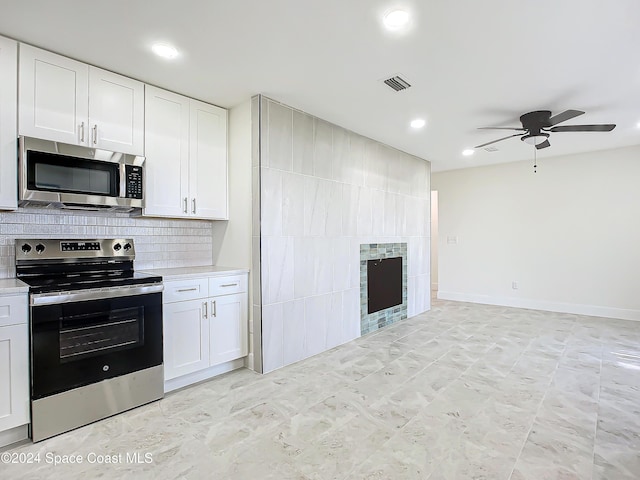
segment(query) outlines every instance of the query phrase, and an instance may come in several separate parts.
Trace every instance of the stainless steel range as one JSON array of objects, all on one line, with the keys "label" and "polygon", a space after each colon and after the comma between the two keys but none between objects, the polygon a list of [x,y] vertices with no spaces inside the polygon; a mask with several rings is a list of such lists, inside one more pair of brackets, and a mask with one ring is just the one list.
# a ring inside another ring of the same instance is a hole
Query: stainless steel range
[{"label": "stainless steel range", "polygon": [[155,400],[163,397],[162,278],[137,272],[133,270],[134,244],[132,239],[74,240],[52,240],[17,239],[15,244],[17,277],[30,286],[31,434],[33,441],[38,441]]}]

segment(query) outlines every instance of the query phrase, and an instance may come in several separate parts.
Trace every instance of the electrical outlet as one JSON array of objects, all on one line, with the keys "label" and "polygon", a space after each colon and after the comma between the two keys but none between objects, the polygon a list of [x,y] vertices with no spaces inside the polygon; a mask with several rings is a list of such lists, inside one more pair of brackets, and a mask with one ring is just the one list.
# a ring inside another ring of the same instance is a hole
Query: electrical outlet
[{"label": "electrical outlet", "polygon": [[514,290],[518,290],[519,286],[517,281],[512,281],[512,289]]}]

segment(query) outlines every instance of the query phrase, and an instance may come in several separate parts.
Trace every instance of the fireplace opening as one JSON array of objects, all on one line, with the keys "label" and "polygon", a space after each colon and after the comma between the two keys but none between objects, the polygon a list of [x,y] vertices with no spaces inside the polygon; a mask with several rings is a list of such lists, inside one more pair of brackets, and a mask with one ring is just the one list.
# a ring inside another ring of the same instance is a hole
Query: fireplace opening
[{"label": "fireplace opening", "polygon": [[371,260],[367,260],[367,282],[368,314],[374,313],[387,308],[402,304],[402,257],[392,257],[388,258]]}]

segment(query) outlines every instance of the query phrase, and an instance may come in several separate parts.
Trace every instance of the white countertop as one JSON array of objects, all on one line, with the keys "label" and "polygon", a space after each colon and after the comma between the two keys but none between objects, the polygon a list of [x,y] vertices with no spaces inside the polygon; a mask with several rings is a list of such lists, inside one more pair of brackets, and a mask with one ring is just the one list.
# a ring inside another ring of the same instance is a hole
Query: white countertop
[{"label": "white countertop", "polygon": [[143,270],[143,272],[155,275],[159,275],[163,277],[163,280],[174,280],[207,276],[221,276],[234,275],[247,273],[250,271],[245,268],[230,267],[214,266],[200,266],[196,267],[185,267],[158,269]]},{"label": "white countertop", "polygon": [[28,293],[29,286],[23,282],[14,278],[8,278],[6,279],[0,279],[0,294],[1,296],[17,294]]}]

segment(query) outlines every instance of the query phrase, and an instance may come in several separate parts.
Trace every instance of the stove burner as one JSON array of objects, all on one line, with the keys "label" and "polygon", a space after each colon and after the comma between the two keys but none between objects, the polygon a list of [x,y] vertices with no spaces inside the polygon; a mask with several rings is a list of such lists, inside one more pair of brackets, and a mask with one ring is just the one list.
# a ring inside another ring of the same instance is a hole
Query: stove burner
[{"label": "stove burner", "polygon": [[31,293],[40,293],[120,286],[141,285],[161,282],[162,277],[135,272],[133,266],[135,255],[133,239],[70,240],[50,239],[17,239],[15,244],[17,277],[29,285]]}]

